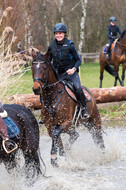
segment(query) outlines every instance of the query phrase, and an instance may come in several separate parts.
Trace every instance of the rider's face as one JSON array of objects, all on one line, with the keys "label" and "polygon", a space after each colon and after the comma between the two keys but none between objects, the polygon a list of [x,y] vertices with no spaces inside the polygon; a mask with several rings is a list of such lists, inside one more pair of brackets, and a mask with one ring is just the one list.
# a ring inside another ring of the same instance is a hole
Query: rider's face
[{"label": "rider's face", "polygon": [[65,33],[63,32],[55,32],[55,37],[57,40],[58,41],[62,41],[64,39],[65,35]]},{"label": "rider's face", "polygon": [[111,22],[111,25],[114,26],[116,24],[113,22]]}]

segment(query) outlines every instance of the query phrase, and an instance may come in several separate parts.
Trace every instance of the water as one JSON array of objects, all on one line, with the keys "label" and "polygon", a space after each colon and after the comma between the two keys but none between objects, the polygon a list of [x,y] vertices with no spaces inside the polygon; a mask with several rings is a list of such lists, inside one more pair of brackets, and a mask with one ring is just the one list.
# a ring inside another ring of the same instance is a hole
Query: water
[{"label": "water", "polygon": [[[5,169],[3,164],[1,166],[0,181],[0,190],[125,190],[126,188],[126,130],[125,125],[124,127],[106,128],[104,130],[108,135],[104,134],[104,138],[106,149],[105,154],[102,153],[100,149],[95,146],[91,137],[87,130],[79,130],[80,136],[72,147],[70,151],[66,151],[67,158],[62,159],[64,158],[58,157],[59,164],[59,168],[53,168],[50,163],[50,159],[51,139],[47,135],[41,136],[40,146],[41,150],[41,154],[44,161],[46,165],[46,175],[49,178],[40,177],[33,187],[26,187],[24,184],[24,177],[22,176],[22,172],[13,172],[13,174],[8,174]],[[67,135],[63,135],[63,140],[65,147],[67,147],[68,137]],[[22,159],[18,162],[22,162]]]}]

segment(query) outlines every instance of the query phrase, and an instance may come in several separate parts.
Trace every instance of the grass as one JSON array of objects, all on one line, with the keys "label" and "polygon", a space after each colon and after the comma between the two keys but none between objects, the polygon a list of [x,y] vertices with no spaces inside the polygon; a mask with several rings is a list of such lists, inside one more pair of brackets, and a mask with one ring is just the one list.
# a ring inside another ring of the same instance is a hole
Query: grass
[{"label": "grass", "polygon": [[17,75],[12,78],[16,78],[14,79],[18,81],[15,83],[15,85],[11,85],[13,86],[9,88],[7,92],[8,97],[9,96],[15,94],[28,94],[33,92],[32,90],[33,82],[31,69],[30,71],[26,71],[24,75],[20,76],[22,77],[20,79],[18,75]]},{"label": "grass", "polygon": [[105,108],[99,108],[99,111],[102,117],[107,119],[108,118],[112,120],[113,120],[117,119],[115,120],[121,119],[122,120],[126,120],[126,103],[123,102],[123,103],[119,105],[115,105]]}]

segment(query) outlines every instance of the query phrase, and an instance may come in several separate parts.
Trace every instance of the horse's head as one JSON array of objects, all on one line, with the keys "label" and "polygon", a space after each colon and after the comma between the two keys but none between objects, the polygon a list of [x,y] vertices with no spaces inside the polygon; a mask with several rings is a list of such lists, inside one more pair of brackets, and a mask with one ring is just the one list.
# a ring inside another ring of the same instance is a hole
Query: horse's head
[{"label": "horse's head", "polygon": [[49,54],[48,52],[44,55],[38,52],[37,53],[33,50],[32,54],[33,60],[31,70],[32,68],[32,74],[34,83],[33,86],[33,90],[35,94],[40,95],[42,93],[42,89],[45,88],[48,83],[48,75],[50,62],[49,59]]}]

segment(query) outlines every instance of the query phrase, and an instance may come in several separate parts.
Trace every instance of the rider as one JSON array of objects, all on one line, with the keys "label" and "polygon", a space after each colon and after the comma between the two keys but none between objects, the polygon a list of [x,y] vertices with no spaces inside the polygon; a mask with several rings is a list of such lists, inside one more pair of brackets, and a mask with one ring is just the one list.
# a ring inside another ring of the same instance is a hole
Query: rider
[{"label": "rider", "polygon": [[118,32],[121,36],[122,33],[119,27],[115,24],[116,22],[116,18],[112,16],[111,18],[110,16],[109,22],[110,20],[110,25],[107,26],[107,31],[108,41],[108,45],[110,46],[108,46],[106,58],[109,59],[110,57],[110,52],[111,46],[114,41],[117,37]]},{"label": "rider", "polygon": [[16,149],[14,148],[17,147],[16,143],[12,141],[9,140],[9,137],[7,129],[5,124],[3,118],[7,117],[7,113],[3,108],[1,101],[0,104],[0,135],[4,143],[6,153],[7,152],[8,153]]},{"label": "rider", "polygon": [[67,39],[67,28],[65,24],[61,23],[57,23],[54,27],[53,31],[55,36],[55,38],[50,45],[48,49],[50,53],[50,59],[53,60],[53,65],[57,73],[59,79],[63,79],[72,83],[73,83],[75,90],[76,94],[75,94],[77,99],[80,104],[81,108],[81,114],[82,118],[89,118],[89,115],[87,111],[86,103],[86,99],[82,89],[80,79],[78,74],[79,68],[79,67],[81,64],[81,60],[77,50],[76,49],[73,42]]}]

